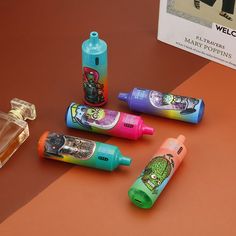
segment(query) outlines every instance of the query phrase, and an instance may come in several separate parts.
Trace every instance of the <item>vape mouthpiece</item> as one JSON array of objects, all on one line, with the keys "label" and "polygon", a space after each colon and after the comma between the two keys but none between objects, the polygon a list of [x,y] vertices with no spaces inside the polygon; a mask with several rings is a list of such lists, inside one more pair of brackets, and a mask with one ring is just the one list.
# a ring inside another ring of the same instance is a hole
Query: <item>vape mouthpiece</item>
[{"label": "vape mouthpiece", "polygon": [[154,134],[154,129],[148,126],[146,126],[145,123],[142,127],[142,132],[143,134],[152,135]]},{"label": "vape mouthpiece", "polygon": [[99,40],[99,37],[97,32],[94,31],[90,33],[90,40],[92,44],[97,44]]},{"label": "vape mouthpiece", "polygon": [[130,166],[130,165],[132,161],[133,160],[127,157],[121,156],[119,159],[119,164],[122,165],[126,166]]},{"label": "vape mouthpiece", "polygon": [[130,94],[126,93],[119,93],[118,98],[120,100],[126,102],[128,101],[128,95]]},{"label": "vape mouthpiece", "polygon": [[184,143],[186,138],[185,137],[184,135],[179,135],[177,138],[178,141],[183,144]]}]

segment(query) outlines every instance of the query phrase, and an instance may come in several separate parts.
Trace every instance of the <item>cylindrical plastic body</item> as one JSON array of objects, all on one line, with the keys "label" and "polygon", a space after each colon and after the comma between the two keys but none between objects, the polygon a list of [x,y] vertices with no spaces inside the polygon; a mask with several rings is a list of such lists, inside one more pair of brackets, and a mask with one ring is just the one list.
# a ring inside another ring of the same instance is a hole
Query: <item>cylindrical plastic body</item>
[{"label": "cylindrical plastic body", "polygon": [[44,157],[46,158],[79,165],[110,171],[112,171],[120,165],[124,165],[129,166],[131,163],[131,159],[127,157],[122,156],[118,147],[111,145],[80,138],[46,131],[40,138],[38,145],[38,152],[40,157]]},{"label": "cylindrical plastic body", "polygon": [[194,98],[175,95],[168,93],[163,93],[156,91],[145,89],[135,88],[129,93],[120,93],[118,97],[121,100],[127,102],[129,107],[131,110],[159,116],[183,121],[193,123],[199,123],[203,116],[205,106],[203,100]]},{"label": "cylindrical plastic body", "polygon": [[82,47],[82,61],[83,79],[84,97],[84,101],[87,105],[96,106],[100,106],[104,105],[107,101],[108,97],[107,72],[107,46],[106,42],[100,39],[97,32],[91,32],[89,39],[83,42]]},{"label": "cylindrical plastic body", "polygon": [[129,114],[116,111],[83,105],[73,103],[67,108],[66,119],[66,123],[67,127],[99,133],[105,134],[118,137],[136,140],[144,134],[153,135],[154,129],[149,127],[145,125],[141,117]]},{"label": "cylindrical plastic body", "polygon": [[171,138],[167,139],[161,146],[160,148],[145,168],[134,184],[131,187],[128,193],[130,200],[136,205],[141,208],[151,208],[179,166],[183,159],[186,154],[186,148],[183,143],[185,139],[184,135],[180,135],[177,139]]}]

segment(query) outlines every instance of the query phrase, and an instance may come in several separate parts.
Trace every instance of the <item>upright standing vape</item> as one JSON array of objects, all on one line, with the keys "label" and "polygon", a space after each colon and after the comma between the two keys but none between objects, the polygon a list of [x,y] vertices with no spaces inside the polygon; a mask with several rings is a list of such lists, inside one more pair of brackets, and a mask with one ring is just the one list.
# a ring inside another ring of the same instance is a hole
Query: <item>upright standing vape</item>
[{"label": "upright standing vape", "polygon": [[83,42],[82,47],[82,61],[83,79],[84,97],[84,101],[87,105],[96,106],[100,106],[104,105],[107,101],[108,94],[107,75],[107,46],[106,42],[100,39],[97,32],[91,32],[89,39]]},{"label": "upright standing vape", "polygon": [[156,153],[153,158],[148,164],[140,175],[130,189],[128,193],[130,200],[136,205],[141,208],[151,208],[179,166],[183,159],[186,154],[186,148],[184,145],[185,137],[181,134],[177,139],[173,138],[169,138],[162,144],[160,148]]}]

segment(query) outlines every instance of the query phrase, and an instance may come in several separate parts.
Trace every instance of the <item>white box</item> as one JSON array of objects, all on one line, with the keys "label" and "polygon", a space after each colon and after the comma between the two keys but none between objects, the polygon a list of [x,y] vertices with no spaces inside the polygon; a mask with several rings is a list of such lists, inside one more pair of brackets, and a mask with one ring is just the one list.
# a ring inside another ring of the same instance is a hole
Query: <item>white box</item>
[{"label": "white box", "polygon": [[[197,8],[198,4],[195,7],[194,0],[160,0],[160,5],[158,37],[159,40],[203,57],[230,67],[236,69],[236,7],[235,0],[200,0],[200,9]],[[230,18],[228,19],[220,15],[221,12],[223,14],[222,9],[228,12],[225,16]]]}]

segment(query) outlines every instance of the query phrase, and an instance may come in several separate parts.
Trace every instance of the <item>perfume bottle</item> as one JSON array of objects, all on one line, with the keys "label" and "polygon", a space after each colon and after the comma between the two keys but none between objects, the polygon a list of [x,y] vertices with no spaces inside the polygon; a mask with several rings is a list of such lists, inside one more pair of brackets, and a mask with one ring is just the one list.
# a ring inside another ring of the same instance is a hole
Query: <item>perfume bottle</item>
[{"label": "perfume bottle", "polygon": [[29,131],[27,122],[25,121],[26,119],[33,120],[36,118],[36,111],[34,105],[19,99],[15,98],[11,100],[11,109],[8,114],[0,111],[0,168],[8,161],[13,154],[26,139],[29,135]]}]

